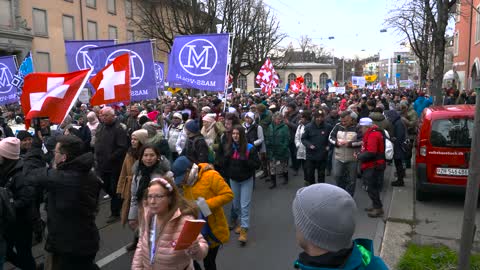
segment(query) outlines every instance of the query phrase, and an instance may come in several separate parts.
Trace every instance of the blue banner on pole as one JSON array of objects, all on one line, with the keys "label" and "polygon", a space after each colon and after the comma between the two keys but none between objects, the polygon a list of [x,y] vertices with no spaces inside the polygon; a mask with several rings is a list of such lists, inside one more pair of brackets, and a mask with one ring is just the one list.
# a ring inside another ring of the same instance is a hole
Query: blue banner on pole
[{"label": "blue banner on pole", "polygon": [[0,58],[0,105],[18,102],[17,89],[12,83],[12,82],[17,71],[16,61],[14,56],[5,56]]},{"label": "blue banner on pole", "polygon": [[177,83],[202,90],[213,91],[225,91],[228,58],[229,34],[215,34],[199,35],[179,36],[175,37],[174,43],[172,49],[169,59],[169,68],[167,77],[167,81],[171,83]]},{"label": "blue banner on pole", "polygon": [[[99,47],[106,46],[110,46],[115,44],[115,40],[66,40],[65,42],[66,58],[69,72],[86,69],[94,67],[94,62],[93,64],[92,58],[89,54],[89,49]],[[95,74],[93,71],[91,76],[92,78]]]},{"label": "blue banner on pole", "polygon": [[159,61],[155,61],[154,63],[155,69],[155,76],[157,84],[157,89],[165,90],[164,89],[164,82],[165,84],[164,76],[165,78],[164,69],[164,63]]},{"label": "blue banner on pole", "polygon": [[154,61],[152,43],[150,40],[145,41],[119,44],[111,46],[98,47],[89,49],[89,54],[91,55],[94,65],[94,72],[97,72],[110,63],[118,56],[125,53],[130,53],[130,60],[131,92],[131,101],[137,101],[149,99],[155,99],[158,97],[157,86],[157,82],[155,76]]}]

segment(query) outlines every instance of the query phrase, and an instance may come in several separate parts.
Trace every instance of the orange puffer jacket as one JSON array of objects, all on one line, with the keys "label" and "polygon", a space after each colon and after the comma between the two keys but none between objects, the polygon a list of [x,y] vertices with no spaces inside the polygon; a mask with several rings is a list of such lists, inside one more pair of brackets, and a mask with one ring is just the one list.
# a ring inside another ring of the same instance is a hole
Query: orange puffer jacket
[{"label": "orange puffer jacket", "polygon": [[181,250],[175,251],[172,245],[172,242],[176,241],[178,238],[186,220],[195,218],[191,216],[186,216],[182,215],[179,208],[170,220],[166,224],[156,242],[157,244],[157,249],[155,253],[154,262],[153,266],[150,263],[150,256],[149,233],[150,229],[148,225],[151,222],[147,222],[149,214],[147,209],[145,216],[145,221],[141,231],[142,232],[135,253],[132,264],[132,270],[175,270],[179,269],[184,270],[194,270],[193,260],[201,261],[205,258],[208,252],[208,244],[200,233],[197,239],[200,245],[200,251],[191,256],[187,254],[186,250]]}]

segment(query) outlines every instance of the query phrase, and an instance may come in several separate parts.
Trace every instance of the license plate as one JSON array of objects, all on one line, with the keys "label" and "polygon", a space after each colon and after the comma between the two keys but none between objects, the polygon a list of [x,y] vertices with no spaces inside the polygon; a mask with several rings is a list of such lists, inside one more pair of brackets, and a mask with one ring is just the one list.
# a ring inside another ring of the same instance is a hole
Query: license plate
[{"label": "license plate", "polygon": [[439,175],[460,176],[468,176],[468,169],[452,168],[437,168],[436,170],[436,174]]}]

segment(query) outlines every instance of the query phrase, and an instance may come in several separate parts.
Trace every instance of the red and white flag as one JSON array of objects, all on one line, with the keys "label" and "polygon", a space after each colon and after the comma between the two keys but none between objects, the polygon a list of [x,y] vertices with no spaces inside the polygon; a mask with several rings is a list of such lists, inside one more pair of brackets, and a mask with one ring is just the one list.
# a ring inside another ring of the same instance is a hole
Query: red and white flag
[{"label": "red and white flag", "polygon": [[301,89],[301,85],[296,81],[295,80],[291,80],[290,85],[290,89],[291,89],[293,93],[297,94],[299,93]]},{"label": "red and white flag", "polygon": [[62,123],[64,119],[74,104],[91,73],[93,69],[87,69],[65,74],[45,73],[31,73],[26,76],[24,80],[23,92],[21,96],[21,105],[25,115],[25,124],[27,130],[29,128],[31,119],[38,117],[49,117],[50,122],[57,124]]},{"label": "red and white flag", "polygon": [[256,77],[256,82],[261,88],[263,93],[264,93],[268,92],[268,95],[270,95],[272,90],[273,89],[278,85],[279,79],[278,75],[275,70],[269,58],[267,58],[265,62],[262,66],[259,72]]},{"label": "red and white flag", "polygon": [[93,106],[126,101],[130,101],[131,92],[130,77],[130,57],[128,53],[126,53],[115,58],[112,62],[97,73],[94,77],[90,79],[90,82],[96,90],[95,94],[91,97],[90,104]]}]

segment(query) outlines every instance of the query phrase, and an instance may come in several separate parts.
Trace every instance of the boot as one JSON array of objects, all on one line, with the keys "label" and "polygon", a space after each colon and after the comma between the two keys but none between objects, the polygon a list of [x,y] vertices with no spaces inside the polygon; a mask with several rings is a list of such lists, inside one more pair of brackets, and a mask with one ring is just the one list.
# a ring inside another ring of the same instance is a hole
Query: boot
[{"label": "boot", "polygon": [[374,208],[372,207],[368,207],[363,209],[365,210],[363,211],[370,212],[374,210]]},{"label": "boot", "polygon": [[135,236],[133,242],[132,242],[126,246],[126,249],[128,252],[136,250],[139,239],[137,236]]},{"label": "boot", "polygon": [[242,245],[245,245],[247,242],[247,229],[245,228],[241,228],[240,233],[238,240]]},{"label": "boot", "polygon": [[289,179],[288,178],[288,172],[287,172],[283,174],[284,180],[282,183],[282,185],[284,185],[288,184]]},{"label": "boot", "polygon": [[270,189],[274,189],[276,186],[276,175],[271,175],[270,178],[271,183],[272,183],[270,187],[268,188]]},{"label": "boot", "polygon": [[372,211],[370,211],[367,213],[368,217],[373,218],[382,217],[384,213],[383,208],[373,208]]},{"label": "boot", "polygon": [[402,187],[404,186],[404,182],[402,178],[401,180],[399,177],[399,179],[391,183],[391,186],[396,187]]},{"label": "boot", "polygon": [[240,234],[241,233],[241,229],[243,229],[239,226],[241,225],[237,225],[234,230],[235,234]]}]

